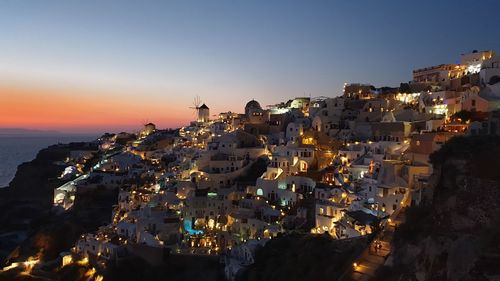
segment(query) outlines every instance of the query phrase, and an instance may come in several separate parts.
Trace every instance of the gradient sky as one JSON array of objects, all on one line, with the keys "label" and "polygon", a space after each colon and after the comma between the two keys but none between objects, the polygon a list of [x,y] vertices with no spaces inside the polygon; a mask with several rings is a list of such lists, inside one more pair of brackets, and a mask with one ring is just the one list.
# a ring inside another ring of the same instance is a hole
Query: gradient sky
[{"label": "gradient sky", "polygon": [[197,94],[210,107],[212,114],[229,110],[241,112],[246,102],[253,98],[265,105],[282,101],[297,96],[338,96],[344,82],[372,83],[377,86],[396,86],[411,79],[411,69],[437,64],[457,62],[460,54],[474,50],[493,49],[500,52],[500,0],[392,1],[272,1],[216,1],[29,1],[0,1],[0,127],[16,127],[50,129],[72,132],[96,132],[138,129],[143,122],[150,121],[161,127],[182,126],[194,117],[188,108]]}]

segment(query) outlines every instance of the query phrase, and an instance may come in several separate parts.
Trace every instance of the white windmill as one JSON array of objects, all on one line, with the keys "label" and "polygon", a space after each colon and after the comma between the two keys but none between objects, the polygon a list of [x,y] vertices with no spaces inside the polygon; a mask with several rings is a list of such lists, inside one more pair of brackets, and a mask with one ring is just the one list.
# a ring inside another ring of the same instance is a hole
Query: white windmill
[{"label": "white windmill", "polygon": [[196,117],[198,122],[208,122],[209,120],[209,110],[208,106],[205,105],[207,104],[202,104],[200,107],[201,101],[201,100],[199,96],[196,96],[193,101],[192,105],[194,106],[188,108],[193,109],[193,113],[195,117]]}]

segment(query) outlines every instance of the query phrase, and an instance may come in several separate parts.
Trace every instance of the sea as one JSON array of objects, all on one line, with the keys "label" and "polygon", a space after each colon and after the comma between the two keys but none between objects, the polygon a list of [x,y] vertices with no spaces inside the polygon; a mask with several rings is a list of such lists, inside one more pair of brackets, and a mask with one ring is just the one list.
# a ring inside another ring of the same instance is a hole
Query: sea
[{"label": "sea", "polygon": [[10,182],[14,177],[19,164],[33,160],[40,150],[54,144],[75,142],[82,141],[91,141],[97,139],[99,135],[67,134],[39,135],[16,135],[0,134],[0,188],[8,186]]}]

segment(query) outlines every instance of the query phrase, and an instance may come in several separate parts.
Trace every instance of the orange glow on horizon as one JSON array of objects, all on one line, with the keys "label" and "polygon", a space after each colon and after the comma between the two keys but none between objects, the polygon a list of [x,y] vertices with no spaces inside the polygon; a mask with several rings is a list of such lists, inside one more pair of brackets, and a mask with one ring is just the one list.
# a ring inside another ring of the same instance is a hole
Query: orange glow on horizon
[{"label": "orange glow on horizon", "polygon": [[188,124],[193,118],[192,113],[185,104],[176,104],[176,100],[171,100],[167,97],[158,98],[158,100],[152,100],[148,97],[137,95],[110,93],[69,89],[50,89],[42,87],[30,87],[6,85],[0,85],[0,127],[11,128],[52,129],[50,130],[82,131],[111,130],[117,128],[138,129],[142,127],[143,122],[153,122],[160,128],[178,127]]}]

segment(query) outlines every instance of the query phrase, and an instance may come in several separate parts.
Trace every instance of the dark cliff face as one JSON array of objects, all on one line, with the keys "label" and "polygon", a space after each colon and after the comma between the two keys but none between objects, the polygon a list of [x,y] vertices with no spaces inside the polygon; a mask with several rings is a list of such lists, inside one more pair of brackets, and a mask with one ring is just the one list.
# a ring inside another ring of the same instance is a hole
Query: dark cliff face
[{"label": "dark cliff face", "polygon": [[[59,253],[72,247],[80,234],[94,230],[99,226],[105,224],[110,221],[112,205],[116,204],[117,196],[117,191],[96,191],[83,194],[77,198],[73,209],[61,215],[51,214],[53,200],[54,189],[64,183],[57,179],[65,167],[54,163],[65,160],[69,155],[71,150],[80,149],[95,149],[87,143],[73,143],[66,145],[54,145],[40,151],[33,161],[24,163],[19,166],[15,176],[9,187],[0,190],[0,234],[9,233],[20,234],[20,238],[4,239],[0,240],[0,264],[12,252],[11,259],[21,258],[40,253],[43,259],[49,260],[57,257]],[[18,250],[11,252],[18,246]]]},{"label": "dark cliff face", "polygon": [[56,165],[53,162],[64,160],[69,154],[69,150],[58,146],[51,146],[51,147],[41,150],[33,161],[24,163],[19,165],[15,177],[8,187],[0,189],[0,225],[2,225],[0,233],[16,233],[21,235],[10,239],[3,239],[0,242],[0,262],[22,241],[22,237],[26,237],[32,234],[34,230],[38,227],[43,218],[48,215],[52,206],[53,196],[53,190],[59,183],[57,178],[65,167]]},{"label": "dark cliff face", "polygon": [[392,260],[395,266],[382,268],[377,276],[377,280],[488,280],[494,280],[492,276],[500,276],[500,143],[500,138],[492,136],[484,137],[458,137],[445,144],[442,149],[431,156],[434,172],[432,179],[434,183],[434,195],[432,204],[428,206],[413,207],[407,210],[406,223],[400,226],[396,233]]},{"label": "dark cliff face", "polygon": [[252,281],[262,280],[277,281],[284,280],[288,281],[329,280],[335,280],[348,268],[352,266],[351,263],[352,258],[360,254],[366,245],[367,239],[362,238],[358,239],[338,240],[334,240],[328,235],[314,236],[307,234],[290,234],[270,240],[264,247],[257,250],[254,264],[240,274],[237,279],[239,281]]},{"label": "dark cliff face", "polygon": [[29,162],[25,162],[18,166],[16,174],[9,186],[1,191],[12,199],[21,200],[23,199],[28,200],[42,202],[46,203],[46,198],[53,195],[53,188],[51,188],[50,183],[58,184],[55,181],[64,169],[64,167],[54,164],[54,162],[63,160],[70,154],[68,149],[55,146],[51,146],[51,147],[43,149],[38,153],[35,159]]}]

